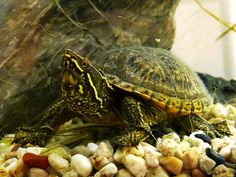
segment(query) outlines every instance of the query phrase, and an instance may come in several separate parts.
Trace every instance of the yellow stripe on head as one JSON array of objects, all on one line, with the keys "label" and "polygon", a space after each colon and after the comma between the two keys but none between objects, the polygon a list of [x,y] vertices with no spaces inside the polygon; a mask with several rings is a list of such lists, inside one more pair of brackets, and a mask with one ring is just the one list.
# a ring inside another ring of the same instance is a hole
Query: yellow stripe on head
[{"label": "yellow stripe on head", "polygon": [[87,76],[90,84],[94,91],[95,97],[100,103],[100,108],[103,108],[103,101],[100,97],[99,99],[98,93],[95,86],[94,86],[93,82],[89,73],[87,73]]},{"label": "yellow stripe on head", "polygon": [[72,58],[71,60],[76,66],[79,70],[79,71],[83,72],[85,71],[81,68],[76,60]]}]

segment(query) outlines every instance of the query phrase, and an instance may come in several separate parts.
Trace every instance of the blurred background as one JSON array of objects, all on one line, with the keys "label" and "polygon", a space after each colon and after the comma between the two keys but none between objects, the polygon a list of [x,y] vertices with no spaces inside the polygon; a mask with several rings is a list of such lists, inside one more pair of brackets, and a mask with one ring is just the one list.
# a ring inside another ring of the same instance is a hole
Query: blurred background
[{"label": "blurred background", "polygon": [[[227,28],[218,21],[205,12],[201,8],[194,0],[181,0],[179,4],[175,15],[176,19],[176,36],[173,49],[172,47],[173,52],[182,59],[195,70],[201,72],[210,74],[214,76],[221,77],[228,79],[236,79],[236,32],[231,31],[221,38],[217,40],[217,39]],[[236,24],[236,0],[200,0],[201,4],[207,9],[223,20],[231,24]]]}]

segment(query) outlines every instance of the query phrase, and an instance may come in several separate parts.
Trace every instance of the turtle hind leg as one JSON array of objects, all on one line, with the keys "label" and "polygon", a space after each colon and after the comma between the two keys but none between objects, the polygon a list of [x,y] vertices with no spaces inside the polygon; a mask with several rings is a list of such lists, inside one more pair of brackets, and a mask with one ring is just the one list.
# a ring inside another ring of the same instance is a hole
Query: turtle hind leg
[{"label": "turtle hind leg", "polygon": [[[181,131],[182,134],[189,134],[197,130],[201,130],[205,133],[212,138],[220,137],[220,138],[224,136],[229,134],[229,129],[223,124],[219,124],[221,125],[220,128],[204,119],[198,115],[194,114],[190,114],[190,115],[183,117],[179,118],[177,122],[178,122],[177,126],[175,128],[177,132]],[[222,126],[225,126],[224,127],[224,129],[222,129]]]}]

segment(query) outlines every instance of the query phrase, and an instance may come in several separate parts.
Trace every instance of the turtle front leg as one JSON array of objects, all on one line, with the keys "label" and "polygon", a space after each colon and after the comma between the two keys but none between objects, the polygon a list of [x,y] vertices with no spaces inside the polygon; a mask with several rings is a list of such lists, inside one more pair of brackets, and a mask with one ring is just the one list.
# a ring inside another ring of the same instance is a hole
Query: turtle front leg
[{"label": "turtle front leg", "polygon": [[121,101],[121,112],[122,120],[125,126],[125,128],[128,132],[123,133],[121,136],[118,136],[114,143],[118,146],[134,146],[138,145],[140,141],[143,141],[149,137],[150,135],[156,140],[147,121],[150,116],[151,115],[147,115],[147,114],[144,107],[145,107],[143,103],[139,101],[132,97],[124,97]]},{"label": "turtle front leg", "polygon": [[22,145],[29,144],[27,143],[36,144],[42,146],[44,146],[49,138],[52,137],[60,125],[61,125],[72,118],[73,113],[68,110],[65,104],[64,100],[62,100],[57,102],[51,107],[43,113],[41,117],[41,121],[36,124],[32,126],[26,126],[18,127],[15,133],[14,143],[18,143]]}]

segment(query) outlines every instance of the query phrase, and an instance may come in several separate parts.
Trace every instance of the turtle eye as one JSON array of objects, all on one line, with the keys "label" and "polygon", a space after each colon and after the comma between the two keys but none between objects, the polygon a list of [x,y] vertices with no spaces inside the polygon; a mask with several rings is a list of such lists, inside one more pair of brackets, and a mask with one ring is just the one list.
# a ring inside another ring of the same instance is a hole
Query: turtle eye
[{"label": "turtle eye", "polygon": [[86,58],[83,62],[82,60],[81,66],[84,68],[89,68],[90,64],[90,61]]}]

